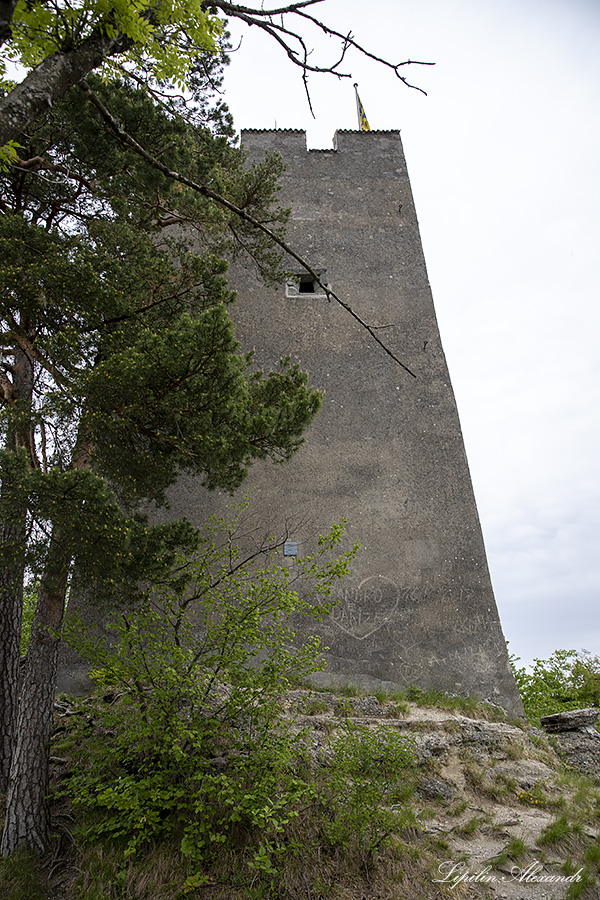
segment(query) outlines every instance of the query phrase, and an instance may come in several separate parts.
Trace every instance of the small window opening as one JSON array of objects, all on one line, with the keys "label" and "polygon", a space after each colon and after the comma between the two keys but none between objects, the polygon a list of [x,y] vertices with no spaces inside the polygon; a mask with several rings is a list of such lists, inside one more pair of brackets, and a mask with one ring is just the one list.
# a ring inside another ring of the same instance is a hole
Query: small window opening
[{"label": "small window opening", "polygon": [[308,293],[312,294],[316,293],[316,284],[312,276],[308,275],[301,275],[299,283],[299,293],[307,294]]},{"label": "small window opening", "polygon": [[318,298],[327,296],[325,287],[328,283],[326,272],[325,268],[314,268],[315,274],[321,283],[312,275],[306,272],[299,272],[289,275],[286,282],[286,297],[297,297],[300,295],[311,295]]}]

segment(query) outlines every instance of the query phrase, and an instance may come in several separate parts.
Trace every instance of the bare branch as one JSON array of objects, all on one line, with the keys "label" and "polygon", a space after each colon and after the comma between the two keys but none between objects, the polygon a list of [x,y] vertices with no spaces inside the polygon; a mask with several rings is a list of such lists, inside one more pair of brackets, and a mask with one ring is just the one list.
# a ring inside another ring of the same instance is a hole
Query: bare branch
[{"label": "bare branch", "polygon": [[[38,175],[40,169],[57,172],[66,176],[67,178],[77,182],[85,187],[92,193],[95,189],[93,184],[75,171],[60,164],[52,163],[41,156],[37,156],[27,160],[17,159],[12,169],[18,171],[23,171]],[[50,183],[61,184],[62,182],[53,182],[48,179],[44,179]]]},{"label": "bare branch", "polygon": [[259,17],[270,17],[276,15],[284,15],[290,13],[295,13],[302,8],[324,2],[324,0],[300,0],[300,2],[294,2],[283,7],[268,10],[245,7],[227,2],[227,0],[216,0],[216,2],[211,2],[211,0],[205,0],[203,6],[205,9],[218,8],[227,15],[229,15],[237,17],[240,13],[244,13]]},{"label": "bare branch", "polygon": [[[374,54],[367,50],[355,40],[352,34],[345,35],[331,28],[309,14],[299,11],[298,15],[311,22],[328,36],[335,37],[343,41],[346,48],[352,47],[366,57],[391,69],[394,73],[407,87],[417,90],[426,95],[426,92],[421,88],[408,82],[406,78],[400,74],[399,69],[405,66],[417,65],[422,66],[432,66],[436,63],[423,61],[409,60],[394,64],[385,59]],[[340,77],[350,77],[350,75],[334,72]],[[333,68],[337,67],[338,63]]]},{"label": "bare branch", "polygon": [[[340,78],[352,78],[351,73],[339,71],[350,47],[368,58],[392,70],[398,79],[406,86],[426,94],[423,89],[411,83],[399,71],[402,67],[415,65],[430,66],[435,63],[413,60],[407,60],[397,63],[393,63],[372,53],[356,41],[352,33],[345,34],[336,30],[309,13],[305,12],[303,8],[323,0],[306,0],[306,2],[292,3],[285,7],[274,10],[258,10],[236,5],[223,0],[216,0],[211,5],[226,14],[244,21],[249,26],[255,25],[273,38],[284,50],[290,61],[302,69],[302,76],[309,104],[311,103],[307,85],[307,73],[333,74]],[[296,16],[310,23],[329,37],[333,37],[341,41],[341,53],[336,62],[320,65],[308,62],[310,53],[307,47],[305,39],[300,33],[272,20],[273,15]],[[295,49],[293,43],[298,45]]]},{"label": "bare branch", "polygon": [[324,283],[308,262],[304,259],[288,244],[274,232],[261,222],[206,186],[199,184],[180,173],[167,167],[146,150],[125,131],[86,82],[82,81],[79,86],[98,110],[103,118],[116,134],[123,141],[151,165],[166,176],[183,184],[227,209],[246,222],[261,231],[305,269],[322,289],[329,301],[334,300],[350,314],[397,364],[413,377],[417,377],[387,346],[376,333],[376,329],[365,321],[348,303],[343,300]]}]

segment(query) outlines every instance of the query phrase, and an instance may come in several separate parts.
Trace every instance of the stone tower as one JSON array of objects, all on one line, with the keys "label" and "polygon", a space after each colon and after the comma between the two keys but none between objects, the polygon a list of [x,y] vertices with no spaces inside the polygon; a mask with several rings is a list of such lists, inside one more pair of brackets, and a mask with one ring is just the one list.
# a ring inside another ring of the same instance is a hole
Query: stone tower
[{"label": "stone tower", "polygon": [[[405,373],[338,304],[328,301],[312,278],[291,262],[292,279],[277,289],[265,288],[251,270],[233,268],[230,281],[238,291],[237,310],[238,336],[245,348],[255,348],[257,364],[270,366],[287,353],[311,374],[311,383],[325,391],[323,407],[298,454],[286,466],[255,462],[243,491],[251,489],[251,512],[261,527],[276,535],[287,525],[289,540],[299,544],[300,553],[309,551],[317,535],[345,517],[349,539],[362,543],[351,577],[339,587],[339,606],[321,629],[329,650],[324,681],[352,682],[364,687],[413,685],[487,697],[517,713],[522,709],[510,668],[495,601],[452,388],[440,339],[399,132],[337,132],[334,150],[307,150],[304,131],[243,131],[242,142],[252,160],[276,150],[287,164],[280,201],[292,209],[287,241],[322,278],[370,324],[381,326],[377,333],[417,377]],[[226,513],[229,497],[207,493],[197,483],[184,478],[172,494],[172,511],[201,522],[208,512]]]}]

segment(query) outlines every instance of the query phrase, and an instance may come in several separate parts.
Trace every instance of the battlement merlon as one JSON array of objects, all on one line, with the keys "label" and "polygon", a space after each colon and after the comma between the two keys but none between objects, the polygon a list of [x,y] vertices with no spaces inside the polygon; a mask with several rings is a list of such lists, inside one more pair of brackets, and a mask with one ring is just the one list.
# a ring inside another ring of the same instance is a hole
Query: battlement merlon
[{"label": "battlement merlon", "polygon": [[376,176],[395,180],[402,176],[408,182],[408,174],[399,130],[376,131],[366,132],[355,130],[339,130],[335,132],[332,149],[308,149],[306,131],[301,129],[242,129],[241,134],[242,146],[249,154],[251,160],[255,161],[267,151],[279,153],[285,162],[293,162],[294,171],[304,172],[308,178],[309,166],[313,178],[330,171],[336,171],[348,177],[362,179]]}]

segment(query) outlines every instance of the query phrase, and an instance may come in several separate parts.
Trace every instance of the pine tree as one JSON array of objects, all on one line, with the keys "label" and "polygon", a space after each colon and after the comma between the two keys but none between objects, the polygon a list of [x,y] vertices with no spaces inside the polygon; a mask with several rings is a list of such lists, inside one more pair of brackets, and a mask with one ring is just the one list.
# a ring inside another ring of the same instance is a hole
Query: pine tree
[{"label": "pine tree", "polygon": [[[77,95],[70,94],[27,134],[22,163],[3,176],[0,223],[2,446],[0,453],[0,521],[3,531],[0,617],[2,622],[1,718],[5,731],[3,777],[8,789],[2,851],[5,856],[22,844],[43,853],[49,838],[47,753],[51,728],[58,645],[67,592],[75,568],[96,596],[114,603],[135,595],[140,578],[160,578],[178,547],[194,545],[195,533],[187,522],[152,527],[138,512],[141,502],[165,503],[165,492],[183,470],[202,477],[207,486],[232,490],[242,482],[253,459],[268,457],[285,461],[300,446],[303,431],[320,406],[320,395],[308,387],[306,374],[284,359],[276,372],[256,372],[250,355],[239,352],[229,308],[235,297],[226,280],[227,260],[242,244],[267,278],[280,277],[276,254],[260,234],[230,221],[228,213],[156,172],[109,134]],[[224,109],[198,104],[195,117],[182,118],[170,97],[157,98],[124,82],[95,83],[95,89],[153,154],[175,160],[178,169],[212,183],[239,206],[281,230],[286,215],[271,208],[280,164],[274,158],[246,173],[241,152],[232,145],[230,124]],[[40,584],[17,715],[20,625],[24,582],[35,578]],[[172,228],[183,223],[194,237],[193,245]],[[200,76],[196,95],[202,97],[206,84]]]}]

